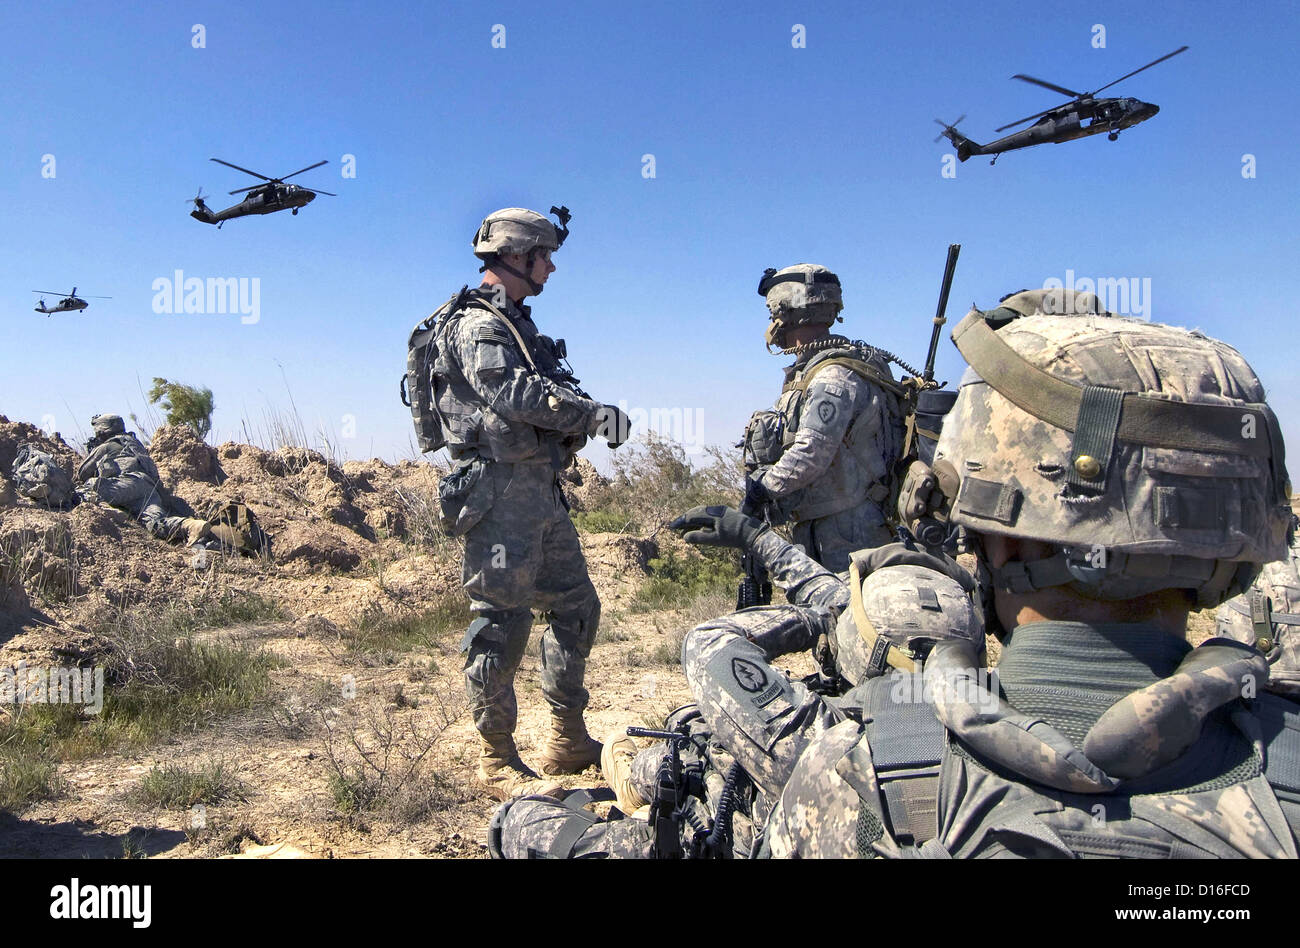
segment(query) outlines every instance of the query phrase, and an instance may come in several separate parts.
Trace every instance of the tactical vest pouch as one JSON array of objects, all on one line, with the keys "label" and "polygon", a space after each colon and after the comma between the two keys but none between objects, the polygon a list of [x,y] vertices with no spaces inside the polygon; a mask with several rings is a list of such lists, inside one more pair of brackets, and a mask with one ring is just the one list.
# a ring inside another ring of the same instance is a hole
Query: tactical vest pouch
[{"label": "tactical vest pouch", "polygon": [[490,508],[495,499],[495,490],[491,472],[486,461],[481,458],[475,458],[456,467],[439,482],[440,527],[449,538],[462,536],[477,525]]},{"label": "tactical vest pouch", "polygon": [[914,425],[916,450],[918,457],[928,465],[933,463],[934,452],[942,429],[943,420],[955,402],[957,393],[953,391],[926,390],[918,394],[912,424]]},{"label": "tactical vest pouch", "polygon": [[17,492],[27,498],[52,508],[68,506],[75,502],[75,495],[71,478],[50,454],[39,450],[29,443],[23,443],[18,449],[11,469]]},{"label": "tactical vest pouch", "polygon": [[774,410],[761,410],[753,413],[746,427],[743,443],[743,460],[747,471],[774,464],[778,461],[783,451],[784,421],[781,414]]}]

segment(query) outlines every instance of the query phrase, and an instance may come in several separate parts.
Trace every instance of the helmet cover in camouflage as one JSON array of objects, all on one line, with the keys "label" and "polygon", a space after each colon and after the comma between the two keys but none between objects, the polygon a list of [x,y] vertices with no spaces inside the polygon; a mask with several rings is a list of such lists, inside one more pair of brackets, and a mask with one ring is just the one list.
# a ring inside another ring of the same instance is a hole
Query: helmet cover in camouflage
[{"label": "helmet cover in camouflage", "polygon": [[92,428],[97,436],[106,438],[125,433],[124,420],[117,414],[97,414],[91,418]]},{"label": "helmet cover in camouflage", "polygon": [[[922,657],[934,642],[962,638],[972,643],[979,654],[985,649],[984,628],[970,597],[953,578],[928,568],[914,565],[896,565],[876,569],[863,580],[861,588],[863,610],[876,633],[891,644]],[[854,623],[852,611],[846,609],[840,616],[835,630],[836,664],[845,679],[856,685],[887,670],[886,666],[873,667],[871,650]]]},{"label": "helmet cover in camouflage", "polygon": [[506,208],[493,212],[484,219],[475,233],[472,243],[475,255],[482,259],[499,254],[527,254],[536,249],[555,250],[560,246],[560,239],[556,227],[549,219],[535,211],[521,208]]},{"label": "helmet cover in camouflage", "polygon": [[784,327],[815,324],[832,325],[836,320],[836,316],[843,308],[841,288],[837,276],[825,267],[812,264],[798,264],[775,271],[766,271],[759,290],[764,297],[772,319],[780,321]]},{"label": "helmet cover in camouflage", "polygon": [[1300,698],[1300,533],[1293,517],[1291,529],[1289,555],[1282,560],[1265,564],[1259,575],[1246,593],[1223,604],[1216,613],[1216,635],[1246,643],[1260,650],[1270,664],[1268,689]]},{"label": "helmet cover in camouflage", "polygon": [[[968,368],[936,449],[934,468],[946,463],[961,483],[950,512],[952,521],[972,531],[1045,541],[1063,548],[1053,559],[1000,568],[999,587],[1020,591],[1062,584],[1095,599],[1129,599],[1164,588],[1195,588],[1200,606],[1213,606],[1246,587],[1262,563],[1282,556],[1288,511],[1281,503],[1285,480],[1283,446],[1259,379],[1238,351],[1224,343],[1184,329],[1115,316],[1025,316],[992,333],[981,312],[973,309],[952,334],[965,356],[995,374],[988,382]],[[1075,392],[1073,431],[1042,419],[1062,387]],[[1140,441],[1129,418],[1140,419],[1144,410],[1149,418],[1179,417],[1179,425],[1149,425]],[[1105,424],[1083,410],[1088,399],[1115,409]],[[1085,432],[1108,431],[1097,449],[1079,453]],[[1000,362],[986,354],[1006,344]]]}]

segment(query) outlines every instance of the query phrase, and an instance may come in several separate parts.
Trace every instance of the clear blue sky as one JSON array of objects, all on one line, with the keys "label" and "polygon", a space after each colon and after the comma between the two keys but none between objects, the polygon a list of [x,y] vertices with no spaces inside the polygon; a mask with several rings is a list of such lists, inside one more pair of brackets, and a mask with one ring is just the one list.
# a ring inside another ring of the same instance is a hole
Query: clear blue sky
[{"label": "clear blue sky", "polygon": [[[215,442],[294,404],[309,431],[323,427],[349,457],[410,457],[410,415],[395,397],[409,328],[478,272],[468,241],[481,216],[501,206],[570,206],[573,232],[533,313],[544,332],[566,338],[575,370],[593,396],[650,411],[685,410],[701,443],[735,441],[750,411],[775,399],[783,360],[763,350],[766,310],[754,290],[763,267],[819,261],[842,276],[847,333],[922,362],[947,243],[964,245],[948,315],[1066,275],[1150,279],[1152,319],[1200,328],[1241,348],[1263,379],[1298,457],[1300,402],[1294,387],[1297,157],[1295,152],[1296,4],[926,3],[376,4],[267,1],[252,3],[23,4],[7,6],[0,35],[0,214],[0,414],[37,423],[49,415],[65,436],[85,435],[93,412],[142,410],[141,387],[157,374],[215,391]],[[1113,89],[1161,105],[1161,115],[1110,144],[1104,136],[967,162],[948,180],[933,120],[967,114],[962,131],[986,142],[995,127],[1059,103],[1061,96],[1008,78],[1020,71],[1072,88],[1093,89],[1185,43],[1190,51]],[[201,184],[214,206],[253,180],[207,161],[212,155],[275,176],[325,158],[331,163],[295,180],[336,192],[302,211],[232,221],[219,231],[190,219],[187,201]],[[152,282],[180,270],[187,276],[260,279],[260,321],[245,326],[236,315],[156,315]],[[31,290],[71,288],[105,297],[84,314],[36,315]],[[945,338],[937,374],[954,381],[962,363]],[[356,155],[356,179],[339,176],[344,154]],[[791,48],[793,24],[806,27],[806,49]],[[1242,178],[1242,156],[1255,155],[1257,178]],[[1092,47],[1094,23],[1106,27],[1106,48]],[[505,25],[505,49],[492,48],[493,25]],[[205,26],[205,49],[192,47],[193,24]],[[655,155],[655,178],[643,178],[642,155]],[[41,177],[45,154],[55,156],[55,178]]]}]

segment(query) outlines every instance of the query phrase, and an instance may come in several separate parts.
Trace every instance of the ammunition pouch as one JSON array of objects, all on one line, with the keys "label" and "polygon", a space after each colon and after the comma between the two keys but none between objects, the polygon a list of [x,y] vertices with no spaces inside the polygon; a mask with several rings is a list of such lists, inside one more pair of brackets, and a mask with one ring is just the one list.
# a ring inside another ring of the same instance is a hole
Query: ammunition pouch
[{"label": "ammunition pouch", "polygon": [[495,499],[495,490],[492,475],[485,460],[477,457],[458,465],[439,482],[439,519],[442,530],[448,537],[460,537],[477,525],[490,508]]},{"label": "ammunition pouch", "polygon": [[784,441],[785,425],[783,415],[778,411],[769,409],[754,412],[746,426],[742,444],[744,465],[748,471],[774,464],[778,461],[784,449]]}]

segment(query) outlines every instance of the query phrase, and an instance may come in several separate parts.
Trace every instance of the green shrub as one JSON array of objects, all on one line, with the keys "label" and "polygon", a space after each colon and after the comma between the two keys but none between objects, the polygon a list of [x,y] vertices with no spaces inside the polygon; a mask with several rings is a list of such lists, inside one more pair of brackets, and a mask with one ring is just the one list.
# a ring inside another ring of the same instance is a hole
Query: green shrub
[{"label": "green shrub", "polygon": [[718,592],[734,590],[739,577],[738,554],[735,550],[711,548],[692,549],[680,554],[669,548],[662,557],[651,559],[648,563],[652,576],[638,589],[631,611],[642,612],[676,608],[687,605],[699,597]]},{"label": "green shrub", "polygon": [[174,762],[161,766],[155,765],[143,779],[135,796],[148,806],[188,808],[198,804],[216,804],[230,798],[244,799],[239,782],[224,761],[206,763],[193,771]]},{"label": "green shrub", "polygon": [[596,510],[584,512],[573,512],[570,517],[579,531],[591,534],[614,533],[637,533],[641,526],[628,514],[621,511]]},{"label": "green shrub", "polygon": [[211,429],[211,415],[214,409],[214,400],[212,390],[205,388],[197,388],[155,377],[147,396],[151,404],[160,404],[166,414],[167,425],[187,425],[201,438],[205,438]]}]

